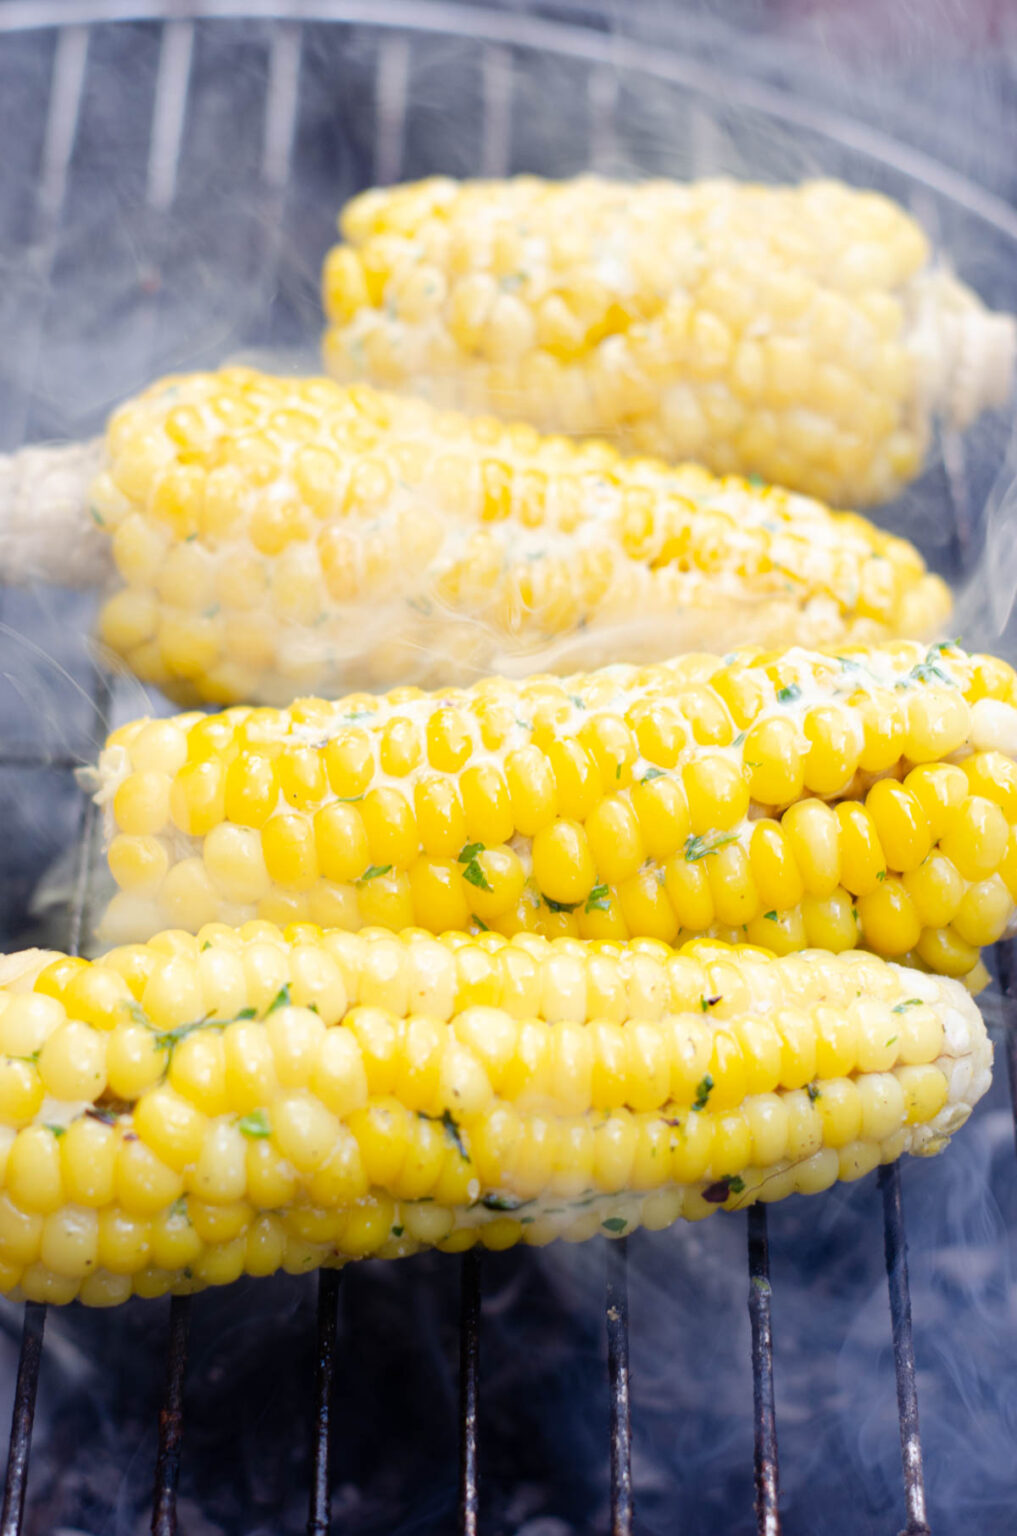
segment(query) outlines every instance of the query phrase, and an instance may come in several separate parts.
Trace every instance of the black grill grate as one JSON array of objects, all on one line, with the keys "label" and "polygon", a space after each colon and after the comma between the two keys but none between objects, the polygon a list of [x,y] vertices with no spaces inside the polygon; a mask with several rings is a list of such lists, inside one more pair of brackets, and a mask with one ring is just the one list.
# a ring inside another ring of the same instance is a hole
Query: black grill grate
[{"label": "black grill grate", "polygon": [[[598,36],[463,9],[459,20],[478,50],[480,106],[477,168],[491,175],[510,168],[516,40],[573,55],[586,69],[589,114],[587,160],[609,167],[616,152],[621,68],[678,87],[713,92],[711,74],[676,58],[627,45],[611,49]],[[59,5],[8,5],[0,13],[0,34],[40,23],[58,26],[32,227],[31,304],[21,352],[21,387],[5,405],[5,422],[13,443],[36,433],[33,398],[78,124],[87,82],[91,29]],[[265,290],[271,289],[284,258],[282,212],[298,131],[304,23],[281,17],[282,5],[259,11],[270,22],[261,154],[258,261]],[[321,5],[321,17],[348,11],[348,20],[383,29],[374,57],[374,125],[371,179],[396,179],[404,164],[413,61],[412,31],[445,33],[448,8],[404,7]],[[176,202],[194,56],[195,23],[178,4],[160,32],[145,190],[152,252],[162,252],[168,237],[166,219]],[[906,1536],[927,1533],[900,1169],[881,1170],[886,1260],[902,1454]],[[779,1481],[766,1208],[758,1204],[747,1213],[757,1528],[762,1536],[780,1536]],[[607,1245],[605,1314],[610,1410],[611,1536],[629,1536],[634,1529],[626,1241]],[[483,1263],[474,1250],[460,1260],[459,1527],[464,1536],[476,1536],[480,1525],[481,1326]],[[160,1413],[151,1527],[156,1536],[176,1536],[177,1494],[184,1436],[184,1392],[192,1300],[175,1297],[170,1306],[165,1392]],[[311,1536],[330,1532],[330,1414],[337,1369],[340,1274],[324,1270],[318,1278],[313,1434],[307,1528]],[[46,1308],[31,1302],[25,1307],[0,1536],[19,1536],[23,1529],[31,1438],[46,1319]],[[860,126],[833,134],[844,153],[881,157],[900,176],[909,176],[1001,228],[999,209],[912,151],[897,150]],[[976,536],[968,474],[958,443],[947,443],[944,460],[953,562],[964,568]],[[83,802],[78,863],[66,934],[67,947],[77,952],[85,925],[97,825],[93,807]],[[750,111],[775,111],[802,133],[830,134],[830,125],[790,98],[747,85],[741,99]],[[72,753],[14,746],[0,757],[0,767],[69,773],[79,761]],[[161,16],[158,4],[93,6],[92,20]],[[163,343],[159,305],[145,311],[144,348],[154,359]],[[1017,1104],[1017,1033],[1009,1027],[1005,1041],[1011,1088]],[[109,717],[111,688],[100,680],[91,699],[98,721]],[[998,955],[1002,989],[1009,998],[1011,956]],[[203,14],[237,14],[243,9],[226,3],[202,7]],[[316,7],[304,3],[297,14],[314,19]]]}]

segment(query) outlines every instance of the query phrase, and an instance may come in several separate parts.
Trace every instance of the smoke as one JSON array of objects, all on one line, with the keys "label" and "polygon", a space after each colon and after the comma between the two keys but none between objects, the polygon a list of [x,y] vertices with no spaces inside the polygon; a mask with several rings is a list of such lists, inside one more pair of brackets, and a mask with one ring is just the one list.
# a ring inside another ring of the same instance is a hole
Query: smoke
[{"label": "smoke", "polygon": [[[873,130],[912,122],[963,171],[990,164],[984,136],[957,133],[955,112],[922,113],[883,58],[879,110],[871,87],[854,86],[855,120],[843,134],[825,89],[849,95],[830,26],[810,29],[831,70],[815,70],[815,51],[777,48],[759,30],[721,36],[701,18],[674,40],[686,53],[647,49],[643,61],[592,31],[573,58],[542,48],[552,34],[530,29],[540,47],[513,48],[506,14],[469,12],[473,36],[387,34],[367,26],[218,22],[100,26],[85,34],[0,36],[0,92],[9,128],[0,185],[0,426],[5,442],[94,433],[111,404],[167,368],[205,366],[246,348],[276,358],[312,347],[319,322],[317,272],[340,202],[378,175],[542,169],[795,178],[821,171],[885,189],[918,207],[955,267],[997,305],[1016,305],[1014,243],[980,195]],[[921,1419],[932,1530],[1000,1536],[1013,1530],[1017,1420],[1017,1188],[1005,1077],[999,1062],[993,1091],[944,1157],[904,1168]],[[778,1434],[786,1536],[885,1536],[904,1522],[879,1190],[870,1178],[770,1209]],[[640,1536],[739,1536],[752,1531],[752,1406],[744,1216],[720,1215],[703,1225],[629,1240],[635,1493]],[[603,1320],[603,1243],[485,1256],[481,1368],[481,1519],[488,1536],[574,1536],[608,1528],[608,1408]],[[335,1404],[334,1525],[349,1536],[436,1536],[455,1528],[458,1262],[438,1254],[352,1267],[344,1277]],[[203,1295],[194,1302],[179,1523],[188,1536],[280,1536],[306,1527],[315,1281],[280,1277]],[[165,1305],[133,1303],[113,1313],[53,1312],[47,1324],[26,1525],[32,1536],[139,1536],[148,1526],[167,1325]],[[1015,588],[1009,420],[996,415],[968,435],[960,469],[943,454],[886,518],[965,588],[964,637],[1002,643]],[[96,680],[84,643],[94,616],[88,601],[43,592],[1,601],[0,724],[5,748],[21,743],[87,762],[111,723],[166,706],[120,678],[109,719],[94,707]],[[39,937],[63,943],[82,800],[61,770],[0,769],[0,919],[5,947]],[[13,1401],[20,1309],[0,1303],[0,1423]],[[730,63],[751,63],[771,94],[741,87]],[[956,533],[958,472],[968,521]]]}]

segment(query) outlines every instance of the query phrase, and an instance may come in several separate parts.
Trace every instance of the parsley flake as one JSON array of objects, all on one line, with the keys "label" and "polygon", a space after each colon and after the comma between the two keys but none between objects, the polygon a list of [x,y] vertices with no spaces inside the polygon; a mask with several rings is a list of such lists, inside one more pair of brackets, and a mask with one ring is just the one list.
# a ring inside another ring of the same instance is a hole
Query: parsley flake
[{"label": "parsley flake", "polygon": [[690,835],[686,840],[684,847],[684,857],[687,862],[697,862],[718,852],[724,847],[737,841],[737,835],[733,833],[717,833],[710,835]]},{"label": "parsley flake", "polygon": [[66,1132],[67,1127],[54,1123],[45,1123],[47,1129],[50,1130],[54,1137],[58,1139],[62,1137]]},{"label": "parsley flake", "polygon": [[624,1232],[628,1224],[627,1219],[619,1217],[610,1217],[603,1220],[601,1224],[604,1229],[613,1233],[620,1234]]},{"label": "parsley flake", "polygon": [[715,1085],[711,1075],[706,1073],[697,1086],[696,1091],[696,1098],[691,1108],[696,1112],[700,1112],[706,1107],[711,1093]]},{"label": "parsley flake", "polygon": [[481,842],[475,842],[465,845],[458,856],[457,861],[464,866],[463,871],[463,877],[465,881],[478,888],[489,892],[493,889],[477,859],[479,854],[486,851],[485,845]]},{"label": "parsley flake", "polygon": [[777,922],[778,918],[777,911],[774,909],[764,913],[764,919],[770,921]]},{"label": "parsley flake", "polygon": [[587,914],[597,911],[609,912],[610,900],[610,893],[609,888],[605,883],[592,888],[586,902],[584,910]]},{"label": "parsley flake", "polygon": [[553,912],[561,912],[570,913],[575,911],[578,903],[569,903],[557,902],[545,895],[543,899],[547,907]]},{"label": "parsley flake", "polygon": [[821,1091],[816,1082],[814,1081],[807,1084],[806,1089],[810,1102],[814,1103],[821,1095]]},{"label": "parsley flake", "polygon": [[509,1194],[504,1194],[493,1192],[483,1197],[481,1203],[484,1208],[496,1212],[515,1212],[528,1202]]},{"label": "parsley flake", "polygon": [[257,1110],[240,1118],[237,1122],[238,1128],[243,1135],[252,1139],[265,1139],[271,1135],[271,1128],[264,1110]]},{"label": "parsley flake", "polygon": [[270,1014],[282,1007],[289,1006],[291,1002],[291,997],[289,983],[283,985],[279,990],[266,1011],[266,1015]]},{"label": "parsley flake", "polygon": [[801,696],[802,690],[798,684],[790,684],[778,690],[776,697],[779,704],[789,704],[798,700]]},{"label": "parsley flake", "polygon": [[652,766],[647,769],[647,770],[642,776],[639,782],[644,784],[659,778],[666,776],[665,770]]},{"label": "parsley flake", "polygon": [[922,999],[918,998],[910,998],[894,1006],[892,1012],[896,1014],[902,1014],[909,1008],[922,1005]]},{"label": "parsley flake", "polygon": [[365,872],[356,882],[357,885],[361,885],[386,874],[392,870],[392,864],[386,865],[371,865]]}]

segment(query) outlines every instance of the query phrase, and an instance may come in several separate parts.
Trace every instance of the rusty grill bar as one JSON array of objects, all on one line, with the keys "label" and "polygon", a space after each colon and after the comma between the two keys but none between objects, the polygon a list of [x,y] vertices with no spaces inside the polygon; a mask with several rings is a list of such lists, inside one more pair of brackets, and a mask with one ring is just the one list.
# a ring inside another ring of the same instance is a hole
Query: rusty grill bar
[{"label": "rusty grill bar", "polygon": [[[35,308],[19,427],[23,437],[32,430],[30,391],[45,334],[50,281],[63,214],[88,62],[90,23],[63,24],[59,19],[35,213],[33,267]],[[900,1172],[896,1164],[879,1172],[902,1457],[906,1523],[901,1536],[928,1536]],[[780,1536],[779,1473],[774,1387],[772,1300],[766,1206],[756,1204],[747,1213],[756,1522],[759,1536]],[[635,1526],[630,1407],[627,1241],[606,1243],[605,1320],[610,1429],[610,1536],[631,1536]],[[280,259],[281,212],[296,131],[303,31],[280,4],[270,37],[262,166],[268,276]],[[163,22],[147,175],[146,203],[157,221],[170,215],[176,196],[192,69],[195,21],[182,17]],[[479,1532],[481,1258],[473,1249],[460,1260],[459,1521],[461,1536]],[[331,1412],[338,1360],[340,1272],[324,1270],[319,1273],[314,1380],[307,1387],[314,1408],[307,1536],[326,1536],[332,1530],[330,1488]],[[170,1302],[165,1390],[160,1411],[151,1521],[152,1536],[177,1536],[177,1494],[184,1434],[184,1392],[192,1300],[177,1296]],[[411,59],[409,39],[372,11],[352,4],[347,19],[381,28],[375,76],[374,178],[382,182],[398,179],[403,159]],[[32,1432],[46,1321],[46,1307],[29,1301],[25,1306],[0,1527],[0,1536],[19,1536],[23,1529]],[[508,170],[512,127],[513,38],[502,17],[487,18],[482,67],[483,121],[481,160],[486,175]],[[588,89],[592,163],[610,165],[619,84],[594,43],[575,44],[575,57],[592,65]],[[972,517],[962,445],[955,437],[941,444],[955,552],[965,556],[971,543]],[[67,928],[68,949],[78,952],[88,903],[96,819],[91,803],[83,806],[78,864]],[[1017,1030],[1013,1013],[1013,945],[1000,945],[997,964],[1005,1011],[1005,1049],[1017,1129]],[[0,754],[0,767],[70,772],[80,764],[66,754],[15,746]],[[931,182],[930,164],[915,152],[900,150],[894,161],[897,169]],[[695,84],[698,76],[677,59],[669,68],[659,61],[659,77],[680,85]],[[779,98],[786,119],[824,130],[822,119]],[[92,697],[97,719],[105,719],[110,703],[110,683],[99,677]],[[860,131],[844,142],[877,153],[879,140]],[[767,109],[766,88],[749,87],[745,102]],[[563,28],[545,27],[546,38],[565,52]],[[158,19],[157,7],[141,4],[137,13]],[[154,333],[157,323],[157,299],[146,316]],[[950,187],[950,173],[942,173],[939,190]],[[398,6],[398,21],[409,25],[407,12]],[[976,195],[966,205],[978,213]]]}]

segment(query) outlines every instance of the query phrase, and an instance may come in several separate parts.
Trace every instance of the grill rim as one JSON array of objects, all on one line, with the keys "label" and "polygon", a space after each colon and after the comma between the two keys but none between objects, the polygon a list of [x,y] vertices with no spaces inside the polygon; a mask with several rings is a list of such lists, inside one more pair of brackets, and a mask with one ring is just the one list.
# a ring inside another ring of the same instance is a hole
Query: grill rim
[{"label": "grill rim", "polygon": [[[499,73],[515,54],[536,50],[590,65],[589,99],[605,116],[599,158],[609,158],[616,94],[609,88],[624,71],[699,93],[721,92],[726,105],[741,106],[808,130],[887,166],[1017,241],[1017,211],[960,174],[877,129],[805,103],[756,80],[727,81],[720,71],[695,59],[571,24],[435,0],[336,3],[332,0],[177,0],[91,0],[12,0],[0,8],[0,35],[57,32],[55,63],[34,228],[43,251],[42,296],[32,341],[38,348],[46,327],[46,285],[61,223],[92,28],[129,22],[161,23],[159,79],[167,95],[154,103],[146,202],[156,216],[172,210],[187,105],[194,24],[204,21],[272,21],[262,182],[269,198],[283,196],[293,146],[304,25],[321,22],[362,28],[382,35],[379,51],[391,74],[387,103],[378,76],[376,180],[397,179],[404,150],[408,37],[453,36],[484,47],[485,164],[499,165]],[[928,1536],[900,1172],[896,1163],[879,1171],[907,1524],[902,1536]],[[780,1536],[779,1471],[773,1384],[773,1349],[766,1207],[756,1204],[747,1219],[757,1529],[761,1536]],[[631,1536],[633,1517],[626,1240],[607,1244],[605,1306],[611,1429],[611,1536]],[[479,1367],[482,1261],[475,1249],[460,1260],[460,1532],[476,1536],[479,1522]],[[191,1297],[175,1297],[170,1302],[165,1392],[160,1413],[151,1528],[155,1536],[175,1536]],[[330,1409],[336,1374],[340,1272],[319,1272],[308,1533],[323,1536],[330,1530]],[[0,1536],[19,1536],[23,1529],[34,1408],[43,1348],[46,1306],[26,1303]],[[68,922],[68,950],[78,952],[87,908],[99,816],[87,801],[82,810],[76,872]],[[942,443],[953,538],[963,555],[972,538],[963,445],[953,436]],[[999,946],[1000,986],[1006,1010],[1006,1046],[1017,1133],[1017,1038],[1010,1003],[1013,946]],[[15,747],[0,766],[72,771],[77,759]],[[99,674],[91,700],[100,719],[112,700],[110,680]],[[279,260],[278,238],[266,255],[269,263]],[[30,426],[30,399],[26,397],[23,425]]]}]

